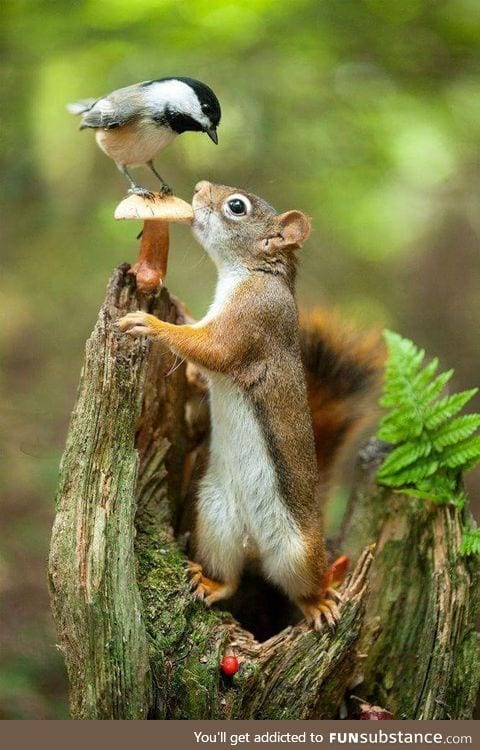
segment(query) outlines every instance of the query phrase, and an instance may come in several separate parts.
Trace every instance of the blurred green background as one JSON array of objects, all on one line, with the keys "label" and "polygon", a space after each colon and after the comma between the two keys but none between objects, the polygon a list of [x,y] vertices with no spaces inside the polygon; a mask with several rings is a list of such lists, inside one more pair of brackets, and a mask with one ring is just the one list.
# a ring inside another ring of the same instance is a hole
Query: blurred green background
[{"label": "blurred green background", "polygon": [[[95,321],[108,276],[115,264],[136,259],[136,225],[113,222],[113,209],[126,190],[122,177],[95,145],[92,132],[78,132],[78,121],[66,113],[64,103],[146,79],[178,74],[202,78],[216,90],[224,109],[217,148],[203,134],[184,134],[158,160],[159,169],[179,195],[188,199],[200,177],[236,185],[260,194],[280,210],[299,208],[313,216],[314,234],[303,251],[298,292],[302,305],[327,304],[362,326],[389,325],[441,357],[444,367],[456,367],[456,388],[467,388],[479,383],[480,266],[479,262],[480,134],[480,3],[476,0],[320,0],[222,2],[218,0],[29,0],[3,0],[0,11],[1,65],[2,268],[0,284],[2,547],[0,562],[1,629],[0,718],[66,718],[66,681],[48,608],[46,561],[58,464],[74,399],[85,341]],[[168,285],[198,316],[208,305],[214,282],[213,269],[184,226],[173,229]],[[154,185],[145,170],[136,173],[141,184]]]}]

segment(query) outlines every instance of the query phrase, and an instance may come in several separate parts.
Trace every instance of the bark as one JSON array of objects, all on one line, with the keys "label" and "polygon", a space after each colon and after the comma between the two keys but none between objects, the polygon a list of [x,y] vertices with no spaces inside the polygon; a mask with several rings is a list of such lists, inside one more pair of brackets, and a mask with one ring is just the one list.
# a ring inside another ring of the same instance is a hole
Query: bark
[{"label": "bark", "polygon": [[478,559],[461,557],[459,553],[464,512],[450,505],[439,507],[421,500],[390,492],[375,485],[373,478],[383,455],[380,444],[373,442],[364,449],[355,484],[355,489],[341,537],[341,543],[354,557],[360,553],[363,545],[376,542],[375,558],[371,569],[365,615],[359,647],[366,655],[362,668],[364,680],[356,692],[373,702],[389,708],[397,718],[436,719],[471,719],[478,690],[480,666],[476,620],[479,608]]},{"label": "bark", "polygon": [[[401,718],[471,718],[478,678],[478,653],[474,624],[478,608],[477,561],[459,558],[460,512],[452,507],[437,508],[378,489],[373,479],[378,459],[376,446],[363,453],[351,508],[336,547],[352,557],[356,566],[345,587],[341,621],[335,632],[312,633],[301,623],[279,630],[290,611],[284,601],[276,613],[269,598],[262,595],[253,613],[249,591],[235,608],[242,621],[268,621],[273,636],[261,643],[226,612],[205,609],[190,594],[185,568],[185,545],[191,513],[189,506],[205,447],[207,402],[204,394],[188,381],[185,365],[158,344],[118,335],[112,324],[117,317],[140,307],[174,323],[180,314],[165,288],[154,299],[140,296],[126,265],[114,272],[95,328],[88,342],[77,402],[62,463],[49,567],[53,610],[69,675],[72,718],[90,719],[151,718],[197,719],[253,718],[271,719],[334,718],[351,689],[364,700],[379,703]],[[218,664],[227,651],[240,658],[241,668],[233,678],[223,677]],[[347,704],[353,716],[355,702]]]}]

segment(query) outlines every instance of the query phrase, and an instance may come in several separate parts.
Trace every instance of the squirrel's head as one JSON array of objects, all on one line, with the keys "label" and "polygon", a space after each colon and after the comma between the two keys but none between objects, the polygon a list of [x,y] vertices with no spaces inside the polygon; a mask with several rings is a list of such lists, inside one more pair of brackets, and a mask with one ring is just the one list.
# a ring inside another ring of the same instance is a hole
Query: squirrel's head
[{"label": "squirrel's head", "polygon": [[248,268],[279,269],[283,261],[289,267],[292,251],[300,248],[310,233],[310,221],[301,211],[293,210],[279,215],[268,203],[258,197],[236,188],[200,181],[195,187],[192,204],[194,212],[193,232],[200,243],[219,267],[227,265],[241,265]]}]

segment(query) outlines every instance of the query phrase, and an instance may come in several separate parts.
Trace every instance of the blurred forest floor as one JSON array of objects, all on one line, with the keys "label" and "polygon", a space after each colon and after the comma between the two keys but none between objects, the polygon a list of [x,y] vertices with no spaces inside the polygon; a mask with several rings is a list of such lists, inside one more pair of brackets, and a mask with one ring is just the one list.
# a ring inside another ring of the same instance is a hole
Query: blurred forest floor
[{"label": "blurred forest floor", "polygon": [[[375,0],[302,0],[292,3],[264,0],[240,3],[211,0],[114,0],[69,2],[65,0],[4,0],[0,9],[0,51],[2,98],[1,163],[2,172],[0,297],[2,544],[0,560],[1,633],[0,638],[0,718],[66,718],[66,680],[48,608],[46,563],[57,472],[82,362],[84,343],[94,323],[111,268],[136,256],[135,226],[112,221],[114,207],[125,191],[124,182],[112,163],[98,151],[91,132],[78,132],[78,123],[64,109],[65,102],[101,94],[136,81],[175,74],[195,76],[212,85],[224,106],[218,148],[200,134],[184,134],[161,158],[161,174],[188,200],[197,179],[225,182],[257,192],[280,210],[299,208],[313,216],[314,234],[302,254],[298,296],[303,306],[329,305],[362,328],[388,325],[440,357],[443,367],[456,367],[454,388],[469,388],[479,383],[480,323],[479,205],[480,191],[480,98],[477,93],[480,64],[480,4],[475,0],[403,0],[398,4]],[[215,272],[184,226],[173,231],[168,286],[200,316],[212,293]],[[478,473],[469,483],[474,497],[480,496]],[[148,174],[138,172],[139,182],[152,185]]]}]

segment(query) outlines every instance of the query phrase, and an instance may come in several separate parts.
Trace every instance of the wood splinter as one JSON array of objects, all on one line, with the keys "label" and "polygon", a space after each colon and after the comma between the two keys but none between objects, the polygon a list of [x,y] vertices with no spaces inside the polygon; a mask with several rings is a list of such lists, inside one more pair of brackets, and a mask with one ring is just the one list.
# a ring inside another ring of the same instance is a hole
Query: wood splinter
[{"label": "wood splinter", "polygon": [[114,215],[115,219],[144,220],[137,262],[131,268],[129,273],[136,275],[138,291],[149,294],[158,291],[161,286],[167,270],[169,243],[169,223],[191,223],[193,219],[193,211],[191,205],[176,196],[163,196],[159,193],[155,193],[149,198],[138,195],[132,195],[123,200],[117,207]]}]

